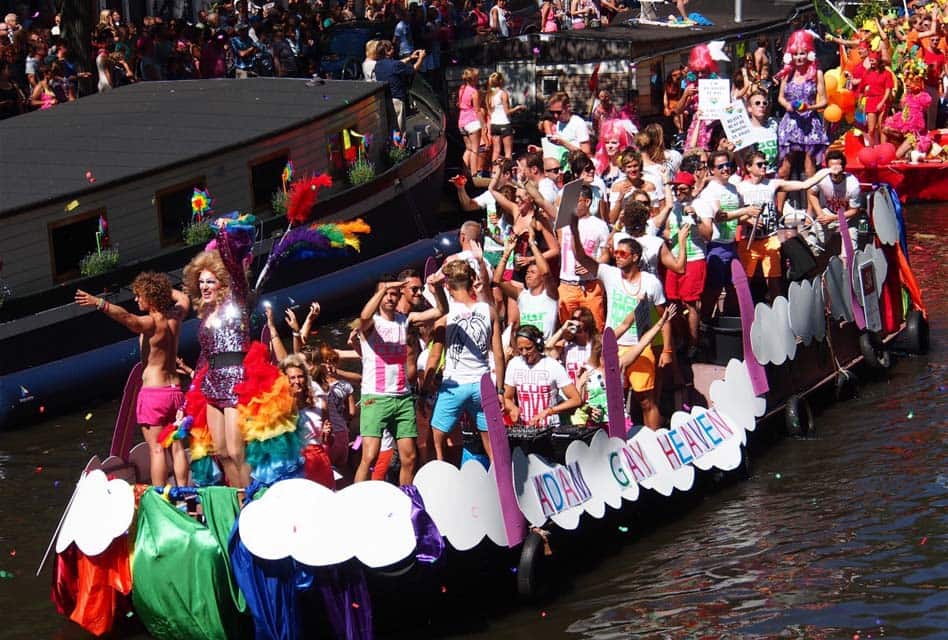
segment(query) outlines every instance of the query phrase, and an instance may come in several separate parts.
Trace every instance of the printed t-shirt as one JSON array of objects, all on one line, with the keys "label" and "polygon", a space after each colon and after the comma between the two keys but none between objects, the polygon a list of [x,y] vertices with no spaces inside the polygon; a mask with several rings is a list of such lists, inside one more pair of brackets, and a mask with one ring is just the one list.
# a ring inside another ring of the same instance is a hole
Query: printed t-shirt
[{"label": "printed t-shirt", "polygon": [[598,269],[598,278],[603,284],[607,298],[606,326],[615,329],[631,312],[635,311],[635,323],[617,340],[620,345],[633,345],[638,343],[640,335],[648,330],[654,322],[653,317],[656,305],[664,305],[666,301],[663,288],[657,277],[647,272],[640,272],[638,283],[632,283],[625,280],[620,269],[611,265],[601,264]]},{"label": "printed t-shirt", "polygon": [[699,231],[697,224],[691,223],[690,216],[685,215],[682,203],[676,203],[666,221],[673,257],[677,258],[679,249],[678,240],[678,231],[687,217],[688,221],[692,225],[686,242],[686,262],[705,260],[705,252],[706,244]]},{"label": "printed t-shirt", "polygon": [[760,205],[762,210],[755,231],[755,238],[762,238],[775,234],[779,223],[779,218],[776,212],[774,198],[777,190],[776,186],[772,180],[766,178],[756,184],[749,180],[742,181],[736,187],[744,203],[748,205]]},{"label": "printed t-shirt", "polygon": [[838,183],[834,182],[830,176],[826,176],[816,185],[810,188],[810,192],[818,195],[822,206],[837,214],[852,208],[858,208],[862,206],[862,195],[858,179],[849,173],[845,180]]},{"label": "printed t-shirt", "polygon": [[[510,360],[505,373],[505,385],[515,386],[521,422],[525,424],[542,411],[557,404],[558,391],[573,383],[562,364],[547,356],[542,357],[534,366],[530,367],[520,355]],[[556,426],[560,424],[559,416],[555,414],[548,417],[543,426]]]},{"label": "printed t-shirt", "polygon": [[[608,239],[609,231],[608,225],[601,219],[591,216],[585,216],[577,221],[581,242],[586,254],[595,259],[599,256]],[[572,282],[593,280],[592,276],[588,274],[580,276],[575,271],[577,263],[573,250],[572,230],[569,226],[562,228],[560,248],[561,263],[559,276],[561,281]]]},{"label": "printed t-shirt", "polygon": [[489,304],[482,302],[477,302],[470,306],[449,300],[449,310],[446,318],[444,379],[453,381],[459,384],[477,383],[485,373],[489,372],[488,356],[491,352],[492,324]]},{"label": "printed t-shirt", "polygon": [[558,301],[548,296],[545,290],[537,295],[532,294],[529,290],[525,289],[518,296],[517,301],[520,317],[520,326],[530,325],[539,329],[543,334],[544,340],[549,339],[555,330],[558,317]]},{"label": "printed t-shirt", "polygon": [[361,389],[362,394],[401,396],[409,392],[406,370],[408,353],[407,340],[408,315],[395,312],[395,320],[390,321],[377,314],[373,317],[374,329],[362,339],[362,361],[363,367]]},{"label": "printed t-shirt", "polygon": [[[700,194],[698,200],[708,204],[708,207],[695,207],[701,217],[713,219],[718,211],[729,212],[735,211],[741,207],[740,197],[735,187],[731,184],[723,185],[715,181],[711,181]],[[723,243],[734,243],[738,223],[738,219],[713,223],[712,241]]]},{"label": "printed t-shirt", "polygon": [[590,356],[592,343],[588,341],[586,345],[582,345],[572,342],[567,342],[564,347],[562,354],[563,363],[568,375],[574,384],[576,384],[582,370],[586,365]]}]

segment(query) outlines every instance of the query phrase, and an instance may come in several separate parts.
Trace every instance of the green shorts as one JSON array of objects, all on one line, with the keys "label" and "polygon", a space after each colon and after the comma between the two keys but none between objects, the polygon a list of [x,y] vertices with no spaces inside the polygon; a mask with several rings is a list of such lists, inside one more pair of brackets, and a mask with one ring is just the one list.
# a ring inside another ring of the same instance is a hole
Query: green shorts
[{"label": "green shorts", "polygon": [[415,417],[414,400],[411,395],[393,396],[368,394],[361,397],[360,434],[364,437],[372,437],[381,438],[384,429],[388,428],[396,439],[417,437],[417,426]]}]

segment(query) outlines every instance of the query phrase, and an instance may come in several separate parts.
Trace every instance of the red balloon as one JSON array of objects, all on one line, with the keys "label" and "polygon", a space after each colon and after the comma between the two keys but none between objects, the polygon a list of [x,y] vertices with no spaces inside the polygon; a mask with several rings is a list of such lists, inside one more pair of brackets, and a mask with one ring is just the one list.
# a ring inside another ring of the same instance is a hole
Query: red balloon
[{"label": "red balloon", "polygon": [[892,162],[896,156],[896,147],[891,143],[886,142],[879,145],[876,149],[876,154],[878,159],[878,163],[882,165]]},{"label": "red balloon", "polygon": [[860,163],[867,168],[875,168],[879,163],[879,158],[876,149],[872,147],[865,147],[859,151],[857,156]]}]

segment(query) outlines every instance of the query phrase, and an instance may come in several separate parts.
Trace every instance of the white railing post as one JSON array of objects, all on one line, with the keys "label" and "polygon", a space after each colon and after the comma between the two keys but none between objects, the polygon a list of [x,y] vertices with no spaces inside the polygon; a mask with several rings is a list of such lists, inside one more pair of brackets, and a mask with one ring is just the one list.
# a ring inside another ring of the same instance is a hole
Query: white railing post
[{"label": "white railing post", "polygon": [[742,0],[735,0],[734,16],[734,20],[737,24],[742,22]]}]

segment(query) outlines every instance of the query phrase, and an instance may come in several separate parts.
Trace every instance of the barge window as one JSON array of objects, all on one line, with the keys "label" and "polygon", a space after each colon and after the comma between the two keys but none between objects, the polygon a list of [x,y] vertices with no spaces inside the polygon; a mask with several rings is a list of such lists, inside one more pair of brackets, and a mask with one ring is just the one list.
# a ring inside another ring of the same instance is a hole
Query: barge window
[{"label": "barge window", "polygon": [[288,150],[282,150],[275,153],[250,161],[251,194],[254,212],[272,209],[272,198],[275,192],[282,189],[282,175],[285,167],[290,158]]},{"label": "barge window", "polygon": [[206,179],[202,176],[190,181],[172,186],[156,192],[154,200],[157,211],[161,247],[180,244],[184,241],[183,232],[184,228],[190,224],[192,215],[191,198],[195,188],[204,189],[206,185]]},{"label": "barge window", "polygon": [[360,138],[349,135],[349,149],[345,143],[345,131],[357,132],[356,123],[352,122],[349,126],[343,127],[337,132],[326,136],[327,162],[329,173],[333,178],[342,179],[347,177],[349,167],[358,153],[358,142]]},{"label": "barge window", "polygon": [[549,97],[556,93],[560,90],[559,85],[559,78],[556,76],[547,76],[542,78],[542,91],[543,95]]},{"label": "barge window", "polygon": [[52,275],[55,282],[60,282],[79,277],[79,263],[87,254],[96,251],[96,233],[99,228],[99,215],[105,215],[105,209],[103,208],[64,220],[48,223],[48,235]]}]

